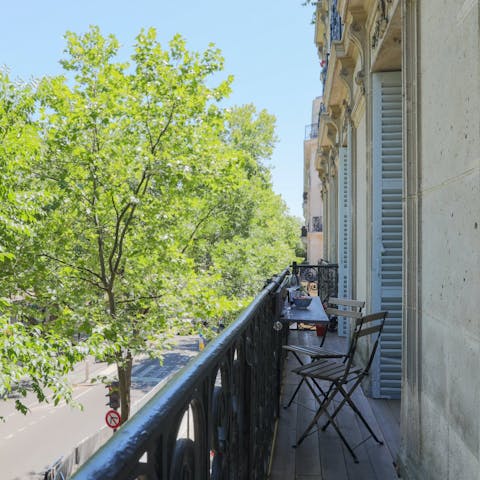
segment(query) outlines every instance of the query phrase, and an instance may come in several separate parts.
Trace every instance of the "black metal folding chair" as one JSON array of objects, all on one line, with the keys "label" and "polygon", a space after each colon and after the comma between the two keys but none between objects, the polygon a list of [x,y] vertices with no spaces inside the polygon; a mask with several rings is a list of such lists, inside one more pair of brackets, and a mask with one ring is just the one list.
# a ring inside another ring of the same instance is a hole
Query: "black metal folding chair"
[{"label": "black metal folding chair", "polygon": [[[307,365],[302,360],[301,355],[309,356],[311,362],[322,358],[334,358],[343,359],[344,363],[351,356],[353,344],[351,340],[347,351],[343,353],[331,351],[323,348],[324,336],[320,345],[321,346],[284,345],[283,348],[292,353],[301,366]],[[356,300],[332,298],[328,300],[329,305],[347,306],[351,310],[341,310],[337,308],[329,307],[325,310],[328,315],[335,315],[342,316],[356,320],[362,317],[361,311],[366,302]],[[302,377],[290,399],[284,408],[288,408],[292,403],[300,388],[306,380],[305,377]],[[312,379],[319,391],[321,391],[319,384]],[[355,330],[360,325],[356,321]]]},{"label": "black metal folding chair", "polygon": [[[310,389],[315,396],[320,405],[314,417],[294,447],[300,445],[306,437],[310,435],[320,417],[324,414],[328,418],[327,423],[322,427],[323,431],[331,424],[349,451],[356,463],[359,463],[353,449],[347,441],[336,422],[335,418],[346,403],[350,406],[377,443],[382,444],[352,399],[352,395],[362,381],[369,373],[370,368],[373,362],[386,317],[389,312],[379,312],[362,317],[356,320],[356,328],[353,335],[350,355],[345,363],[337,359],[323,358],[293,370],[304,379],[316,380],[314,384],[318,386],[317,380],[325,382],[326,386],[315,392],[312,386],[307,382]],[[359,338],[375,334],[376,335],[367,363],[364,367],[355,367],[354,360]],[[343,397],[332,413],[328,412],[328,408],[338,393]]]}]

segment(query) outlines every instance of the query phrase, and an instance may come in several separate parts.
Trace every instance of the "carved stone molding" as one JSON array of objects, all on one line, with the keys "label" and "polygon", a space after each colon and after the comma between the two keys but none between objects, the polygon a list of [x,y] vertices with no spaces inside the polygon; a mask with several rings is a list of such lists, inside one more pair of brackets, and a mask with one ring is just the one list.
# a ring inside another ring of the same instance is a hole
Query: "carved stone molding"
[{"label": "carved stone molding", "polygon": [[320,179],[325,178],[327,178],[326,177],[328,173],[328,168],[329,154],[330,148],[328,147],[321,147],[317,155],[318,160],[317,161],[317,169]]},{"label": "carved stone molding", "polygon": [[352,115],[352,109],[349,103],[344,99],[343,105],[344,107],[343,120],[341,128],[341,132],[340,145],[343,146],[347,146],[348,140],[348,131],[349,127],[353,124]]},{"label": "carved stone molding", "polygon": [[338,156],[338,148],[331,148],[329,154],[329,169],[328,174],[329,172],[329,179],[333,180],[337,175],[338,171],[338,166],[337,162]]},{"label": "carved stone molding", "polygon": [[342,68],[340,71],[339,77],[343,82],[346,88],[347,92],[347,100],[344,99],[344,103],[350,104],[353,100],[353,75],[354,67],[350,59],[348,62],[341,60],[342,64]]},{"label": "carved stone molding", "polygon": [[336,145],[338,141],[338,137],[339,131],[337,106],[328,106],[328,113],[321,115],[320,123],[319,136],[319,145],[323,148],[330,148]]},{"label": "carved stone molding", "polygon": [[352,44],[356,49],[361,63],[361,69],[364,69],[365,63],[365,53],[367,41],[367,36],[365,26],[365,22],[366,18],[365,14],[363,10],[350,10],[351,20],[351,24],[348,30],[348,35],[350,40]]},{"label": "carved stone molding", "polygon": [[366,91],[365,84],[365,75],[363,70],[359,70],[355,76],[355,82],[360,88],[362,96],[363,94],[364,96]]},{"label": "carved stone molding", "polygon": [[372,49],[376,49],[384,35],[391,17],[391,9],[393,4],[393,0],[377,0],[377,17],[373,31],[372,36],[371,43]]},{"label": "carved stone molding", "polygon": [[345,100],[343,101],[344,113],[343,118],[344,124],[350,122],[351,122],[351,118],[352,108],[350,103]]}]

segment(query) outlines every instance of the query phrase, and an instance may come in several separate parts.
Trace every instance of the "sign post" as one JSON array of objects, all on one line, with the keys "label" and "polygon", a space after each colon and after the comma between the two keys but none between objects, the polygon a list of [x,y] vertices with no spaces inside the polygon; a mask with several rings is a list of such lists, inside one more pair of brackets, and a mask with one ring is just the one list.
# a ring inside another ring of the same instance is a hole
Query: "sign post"
[{"label": "sign post", "polygon": [[121,423],[121,417],[119,413],[115,410],[109,410],[106,414],[105,419],[107,426],[113,429],[114,433],[120,425]]}]

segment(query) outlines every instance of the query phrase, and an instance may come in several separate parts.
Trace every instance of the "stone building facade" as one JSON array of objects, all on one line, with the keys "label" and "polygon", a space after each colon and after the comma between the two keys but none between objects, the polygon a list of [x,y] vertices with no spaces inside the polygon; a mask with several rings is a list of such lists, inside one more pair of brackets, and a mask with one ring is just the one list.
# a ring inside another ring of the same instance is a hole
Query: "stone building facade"
[{"label": "stone building facade", "polygon": [[324,211],[324,257],[340,265],[340,294],[366,300],[368,311],[389,310],[389,317],[368,388],[373,397],[402,399],[401,427],[402,445],[399,460],[405,479],[480,479],[480,320],[478,299],[480,290],[480,16],[478,0],[322,0],[317,3],[315,37],[322,70],[324,112],[320,114],[316,167],[321,180]]},{"label": "stone building facade", "polygon": [[323,257],[323,209],[321,189],[322,183],[318,175],[316,168],[316,162],[318,139],[319,116],[322,106],[321,97],[316,97],[312,103],[312,110],[311,123],[307,125],[305,130],[304,151],[304,170],[303,211],[305,222],[305,227],[303,231],[303,237],[307,255],[306,262],[311,265],[318,264]]}]

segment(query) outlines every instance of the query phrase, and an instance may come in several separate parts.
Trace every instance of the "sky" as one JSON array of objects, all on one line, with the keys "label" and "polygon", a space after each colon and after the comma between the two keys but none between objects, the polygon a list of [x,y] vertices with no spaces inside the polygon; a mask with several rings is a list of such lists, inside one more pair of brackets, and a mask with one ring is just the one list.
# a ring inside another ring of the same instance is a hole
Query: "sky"
[{"label": "sky", "polygon": [[11,77],[27,80],[45,75],[53,75],[62,73],[59,63],[65,44],[63,36],[66,31],[85,33],[91,25],[98,25],[104,35],[113,33],[124,47],[123,54],[126,60],[136,36],[142,28],[156,27],[159,41],[165,45],[178,32],[184,37],[190,50],[203,51],[211,41],[220,48],[225,58],[225,73],[234,75],[233,91],[229,103],[236,105],[252,103],[259,109],[264,109],[276,116],[278,142],[271,161],[274,190],[284,198],[291,214],[302,218],[303,168],[303,143],[306,125],[311,124],[311,107],[313,99],[321,94],[320,67],[313,40],[312,7],[301,6],[302,0],[244,0],[240,1],[200,0],[169,1],[165,0],[41,0],[18,0],[3,3],[0,24],[0,64],[9,67]]}]

